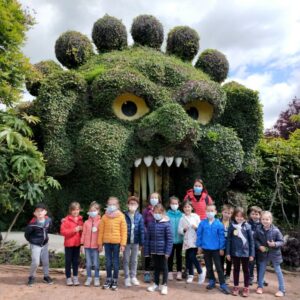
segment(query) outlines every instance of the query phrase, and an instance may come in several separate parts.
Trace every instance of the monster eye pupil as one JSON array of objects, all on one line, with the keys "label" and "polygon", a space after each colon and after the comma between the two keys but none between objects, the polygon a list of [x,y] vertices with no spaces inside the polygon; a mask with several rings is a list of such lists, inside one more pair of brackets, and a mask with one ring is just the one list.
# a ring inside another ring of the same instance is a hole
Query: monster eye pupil
[{"label": "monster eye pupil", "polygon": [[131,101],[127,101],[123,103],[121,108],[124,115],[125,115],[129,117],[130,117],[135,115],[137,111],[137,107],[135,103]]},{"label": "monster eye pupil", "polygon": [[186,113],[187,111],[187,113],[192,119],[197,120],[198,120],[199,114],[197,108],[193,107],[189,107],[191,108],[187,109]]}]

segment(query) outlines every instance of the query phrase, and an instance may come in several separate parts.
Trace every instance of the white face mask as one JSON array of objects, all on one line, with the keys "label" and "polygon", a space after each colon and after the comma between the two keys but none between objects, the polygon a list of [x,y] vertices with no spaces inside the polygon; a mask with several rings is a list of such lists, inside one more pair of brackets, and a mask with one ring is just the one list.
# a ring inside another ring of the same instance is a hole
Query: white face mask
[{"label": "white face mask", "polygon": [[176,211],[178,209],[179,205],[177,204],[171,204],[170,206],[172,210]]},{"label": "white face mask", "polygon": [[150,204],[153,206],[157,205],[159,202],[160,201],[156,198],[151,198],[150,200]]},{"label": "white face mask", "polygon": [[213,219],[215,217],[216,213],[214,212],[207,212],[206,214],[208,219]]},{"label": "white face mask", "polygon": [[136,205],[128,205],[128,208],[130,212],[135,212],[137,210],[138,206]]},{"label": "white face mask", "polygon": [[118,209],[116,205],[108,205],[107,208],[107,212],[110,213],[114,212]]}]

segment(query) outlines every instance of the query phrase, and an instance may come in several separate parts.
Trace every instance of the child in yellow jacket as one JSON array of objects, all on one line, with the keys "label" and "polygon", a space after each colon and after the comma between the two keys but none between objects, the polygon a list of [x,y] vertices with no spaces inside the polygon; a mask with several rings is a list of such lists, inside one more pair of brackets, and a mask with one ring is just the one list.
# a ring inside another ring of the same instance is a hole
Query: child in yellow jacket
[{"label": "child in yellow jacket", "polygon": [[[101,253],[104,245],[105,252],[106,264],[107,278],[103,286],[103,289],[108,289],[117,290],[118,286],[117,279],[118,281],[119,265],[119,253],[121,249],[122,253],[125,249],[127,241],[127,226],[124,214],[120,211],[119,206],[119,202],[118,198],[114,197],[110,197],[107,202],[106,212],[102,218],[99,225],[99,233],[98,238],[99,250]],[[112,265],[114,270],[112,278]]]}]

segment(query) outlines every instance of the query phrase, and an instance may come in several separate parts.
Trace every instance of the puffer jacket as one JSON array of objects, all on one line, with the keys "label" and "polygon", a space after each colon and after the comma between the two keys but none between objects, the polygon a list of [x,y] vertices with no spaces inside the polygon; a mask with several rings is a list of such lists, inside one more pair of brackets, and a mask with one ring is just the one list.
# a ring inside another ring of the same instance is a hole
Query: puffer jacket
[{"label": "puffer jacket", "polygon": [[167,216],[169,217],[171,226],[172,233],[173,239],[173,244],[179,244],[183,243],[183,235],[178,233],[178,228],[180,220],[183,214],[182,213],[179,209],[175,211],[171,209],[170,208],[167,212]]},{"label": "puffer jacket", "polygon": [[34,245],[41,246],[41,247],[47,244],[49,239],[48,234],[49,230],[51,226],[52,222],[51,218],[50,218],[46,216],[45,221],[43,225],[39,224],[39,223],[36,218],[33,218],[30,222],[26,227],[24,237],[25,235],[25,238],[29,243]]},{"label": "puffer jacket", "polygon": [[[258,228],[254,234],[254,238],[255,246],[257,250],[257,253],[256,251],[258,261],[265,261],[265,260],[274,262],[275,263],[280,263],[283,261],[282,258],[281,248],[284,244],[284,241],[283,236],[279,229],[276,226],[272,225],[271,226],[269,230],[265,230],[262,226]],[[267,243],[267,241],[273,241],[277,244],[276,245],[275,247],[269,247]],[[268,251],[262,253],[259,249],[260,246],[266,246]]]},{"label": "puffer jacket", "polygon": [[127,244],[130,244],[131,242],[131,234],[132,226],[134,226],[133,231],[134,229],[134,244],[138,244],[141,246],[145,245],[144,244],[144,221],[142,215],[137,211],[135,212],[134,217],[134,224],[132,224],[129,211],[126,211],[125,213],[125,217],[127,225]]},{"label": "puffer jacket", "polygon": [[229,255],[235,257],[250,257],[250,256],[254,257],[255,255],[255,249],[253,236],[252,232],[251,227],[247,222],[243,222],[241,226],[241,230],[239,234],[237,229],[233,226],[237,225],[234,221],[230,226],[228,230],[228,233],[226,247],[226,255]]},{"label": "puffer jacket", "polygon": [[154,221],[149,224],[148,231],[146,232],[146,236],[144,249],[144,253],[145,257],[155,254],[158,255],[166,255],[170,256],[172,251],[173,245],[173,241],[171,227],[169,219],[166,215],[159,221]]},{"label": "puffer jacket", "polygon": [[102,218],[99,225],[98,243],[99,245],[108,244],[120,244],[121,246],[125,246],[127,242],[127,226],[124,214],[119,211],[117,211],[111,214],[106,213]]},{"label": "puffer jacket", "polygon": [[84,247],[85,248],[91,248],[93,249],[98,248],[98,229],[101,218],[98,214],[96,217],[90,217],[84,222],[82,234],[81,239],[81,243]]},{"label": "puffer jacket", "polygon": [[69,215],[63,219],[61,225],[60,230],[60,234],[65,237],[64,242],[64,246],[67,247],[76,247],[80,246],[81,242],[81,237],[82,231],[74,232],[76,231],[74,231],[77,226],[83,226],[83,220],[82,216],[78,216],[77,220],[75,220],[73,216]]},{"label": "puffer jacket", "polygon": [[153,206],[149,205],[144,209],[144,210],[142,214],[143,215],[145,231],[147,231],[149,224],[154,221],[153,212]]},{"label": "puffer jacket", "polygon": [[187,192],[185,198],[184,196],[184,201],[189,201],[191,202],[195,213],[199,215],[200,219],[202,220],[206,219],[206,205],[208,204],[212,204],[213,202],[212,198],[208,195],[208,193],[206,189],[203,189],[203,190],[199,199],[197,200],[196,196],[194,195],[194,191],[193,189],[189,189]]}]

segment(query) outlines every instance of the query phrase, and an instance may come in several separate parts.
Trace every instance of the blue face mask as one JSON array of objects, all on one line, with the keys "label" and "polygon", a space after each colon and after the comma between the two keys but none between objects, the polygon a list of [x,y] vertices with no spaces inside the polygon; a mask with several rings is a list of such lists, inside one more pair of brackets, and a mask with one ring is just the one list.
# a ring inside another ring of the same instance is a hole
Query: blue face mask
[{"label": "blue face mask", "polygon": [[117,210],[117,206],[113,205],[109,205],[109,207],[108,205],[106,210],[108,213],[112,213],[116,211]]},{"label": "blue face mask", "polygon": [[203,188],[201,187],[194,187],[194,194],[197,195],[201,195]]},{"label": "blue face mask", "polygon": [[88,215],[93,218],[97,216],[98,214],[98,212],[96,211],[90,211],[92,212],[88,212]]},{"label": "blue face mask", "polygon": [[160,201],[156,198],[151,198],[150,200],[150,204],[153,206],[157,205],[159,202]]},{"label": "blue face mask", "polygon": [[154,213],[153,215],[155,219],[155,220],[160,221],[162,219],[162,215],[157,213]]}]

